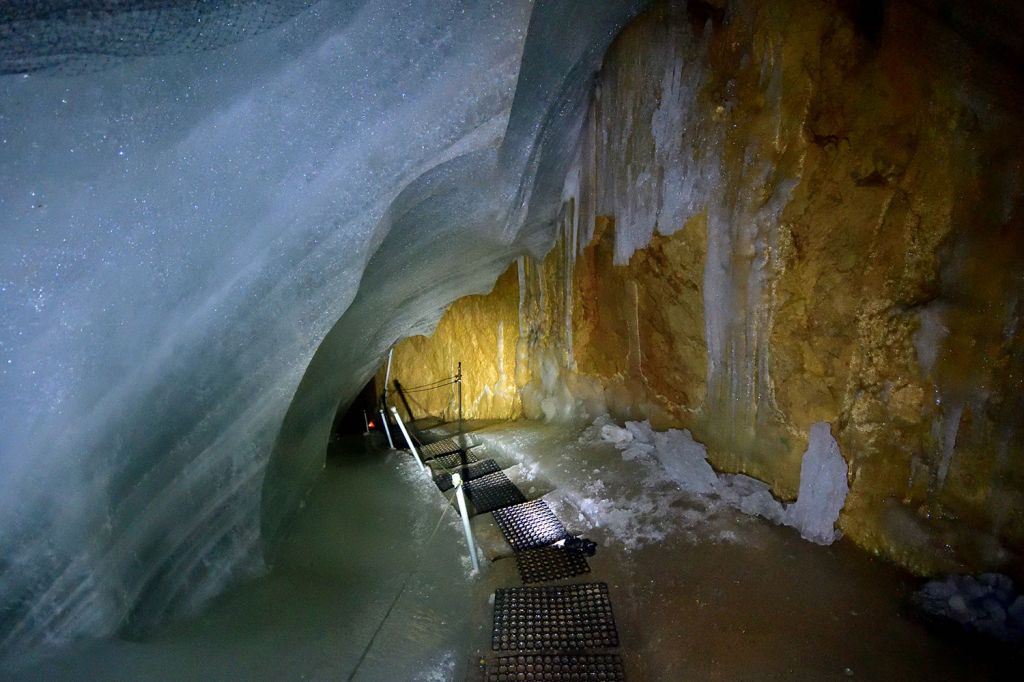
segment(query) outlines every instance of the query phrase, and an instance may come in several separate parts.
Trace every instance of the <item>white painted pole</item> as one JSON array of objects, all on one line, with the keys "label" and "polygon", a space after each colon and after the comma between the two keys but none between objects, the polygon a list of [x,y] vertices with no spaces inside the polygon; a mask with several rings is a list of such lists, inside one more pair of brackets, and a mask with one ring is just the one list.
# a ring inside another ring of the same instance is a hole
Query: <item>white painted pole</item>
[{"label": "white painted pole", "polygon": [[364,420],[364,435],[369,435],[370,431],[368,418],[366,410],[364,408],[363,412]]},{"label": "white painted pole", "polygon": [[390,378],[390,374],[392,365],[393,349],[393,345],[389,350],[386,368],[384,383],[384,390],[383,392],[385,404],[387,403],[388,386]]},{"label": "white painted pole", "polygon": [[474,572],[479,572],[479,566],[474,541],[470,527],[469,518],[462,486],[463,484],[460,474],[455,473],[451,474],[452,483],[455,488],[457,501],[466,538],[468,548]]},{"label": "white painted pole", "polygon": [[416,448],[395,406],[391,406],[391,410],[392,414],[395,418],[402,433],[412,453],[415,457],[421,471],[425,469],[424,465]]},{"label": "white painted pole", "polygon": [[395,450],[393,441],[388,424],[388,421],[384,410],[382,408],[380,411],[380,416],[382,421],[382,425],[386,434],[390,448]]}]

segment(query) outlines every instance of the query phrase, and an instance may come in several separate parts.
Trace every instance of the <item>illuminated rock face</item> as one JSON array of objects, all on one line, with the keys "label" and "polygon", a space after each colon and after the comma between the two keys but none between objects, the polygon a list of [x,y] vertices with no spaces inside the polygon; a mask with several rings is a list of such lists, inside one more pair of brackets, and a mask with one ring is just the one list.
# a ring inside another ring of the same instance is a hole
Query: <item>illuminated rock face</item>
[{"label": "illuminated rock face", "polygon": [[[902,3],[889,3],[879,17],[848,16],[826,6],[780,3],[729,3],[724,11],[693,5],[687,10],[662,4],[626,29],[607,56],[566,188],[557,241],[546,259],[519,263],[520,292],[501,286],[489,300],[506,308],[519,298],[519,349],[516,374],[525,416],[565,420],[606,411],[621,419],[649,419],[658,428],[685,427],[706,446],[714,466],[764,479],[784,501],[797,497],[802,455],[813,423],[826,423],[849,467],[849,493],[839,526],[856,543],[921,572],[991,568],[1020,572],[1024,548],[1024,340],[1020,322],[1024,307],[1024,149],[1019,135],[1021,75],[928,15]],[[459,338],[447,337],[451,353],[471,362]],[[504,416],[515,405],[511,398],[492,416]]]},{"label": "illuminated rock face", "polygon": [[[430,336],[413,336],[396,345],[392,362],[392,378],[398,380],[403,388],[404,402],[398,397],[393,384],[389,387],[393,401],[401,409],[403,418],[408,418],[410,409],[414,418],[433,416],[455,421],[459,415],[458,386],[450,381],[457,375],[460,361],[463,375],[462,398],[462,414],[465,419],[512,419],[521,415],[521,407],[516,379],[516,350],[519,333],[517,296],[518,284],[515,266],[500,276],[489,294],[468,296],[453,303]],[[381,368],[377,376],[377,386],[384,384],[385,369]]]}]

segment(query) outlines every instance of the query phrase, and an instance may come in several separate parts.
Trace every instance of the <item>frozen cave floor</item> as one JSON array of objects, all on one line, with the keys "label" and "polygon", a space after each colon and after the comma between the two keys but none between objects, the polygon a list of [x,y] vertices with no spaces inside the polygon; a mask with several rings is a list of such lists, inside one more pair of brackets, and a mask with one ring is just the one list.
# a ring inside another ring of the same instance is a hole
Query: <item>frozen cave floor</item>
[{"label": "frozen cave floor", "polygon": [[[607,581],[620,637],[620,651],[629,680],[694,680],[979,680],[1018,679],[1022,656],[1007,645],[926,621],[915,613],[910,597],[923,581],[843,540],[826,547],[803,540],[797,531],[684,492],[648,462],[633,459],[589,430],[522,421],[490,426],[473,433],[500,464],[518,463],[508,475],[531,499],[542,494],[571,533],[579,533],[599,543],[598,552],[589,560],[591,571],[574,582]],[[489,514],[473,517],[475,535],[488,555],[511,556]],[[492,588],[520,584],[513,558],[494,561],[486,577]],[[488,655],[490,607],[483,609],[485,626],[474,630],[478,653]]]},{"label": "frozen cave floor", "polygon": [[[843,541],[824,547],[802,540],[795,531],[685,493],[645,462],[623,458],[622,452],[583,429],[521,421],[470,425],[480,445],[473,454],[494,459],[530,499],[545,498],[571,532],[585,535],[600,545],[589,573],[567,582],[608,582],[627,674],[630,680],[978,680],[1015,679],[1021,654],[999,644],[926,622],[914,614],[909,598],[921,581]],[[512,554],[489,514],[474,516],[471,523],[483,558],[481,575],[471,575],[457,514],[406,453],[381,450],[357,436],[332,443],[326,469],[291,528],[275,567],[266,575],[219,597],[199,618],[171,626],[144,642],[106,641],[68,652],[14,674],[16,680],[379,680],[388,682],[474,680],[477,661],[490,655],[491,595],[496,588],[521,585]]]}]

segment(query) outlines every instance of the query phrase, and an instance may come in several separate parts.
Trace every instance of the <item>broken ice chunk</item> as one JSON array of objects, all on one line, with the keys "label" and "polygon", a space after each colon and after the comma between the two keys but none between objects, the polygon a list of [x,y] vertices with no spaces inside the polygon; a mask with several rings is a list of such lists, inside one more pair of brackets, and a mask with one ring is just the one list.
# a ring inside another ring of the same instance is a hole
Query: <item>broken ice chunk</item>
[{"label": "broken ice chunk", "polygon": [[654,442],[654,431],[648,419],[642,422],[630,421],[625,422],[625,428],[631,433],[634,440],[641,443],[650,444]]},{"label": "broken ice chunk", "polygon": [[769,485],[762,481],[743,474],[720,476],[717,491],[720,497],[728,504],[746,514],[760,516],[777,524],[784,523],[785,511],[782,504],[771,494]]},{"label": "broken ice chunk", "polygon": [[633,434],[628,430],[612,424],[608,424],[601,427],[600,431],[602,440],[609,442],[617,447],[621,448],[625,446],[633,440]]},{"label": "broken ice chunk", "polygon": [[653,437],[655,449],[654,453],[671,479],[677,483],[682,489],[695,494],[708,494],[714,491],[718,480],[716,474],[706,459],[706,449],[704,445],[694,440],[689,430],[671,429],[665,432],[654,433]]}]

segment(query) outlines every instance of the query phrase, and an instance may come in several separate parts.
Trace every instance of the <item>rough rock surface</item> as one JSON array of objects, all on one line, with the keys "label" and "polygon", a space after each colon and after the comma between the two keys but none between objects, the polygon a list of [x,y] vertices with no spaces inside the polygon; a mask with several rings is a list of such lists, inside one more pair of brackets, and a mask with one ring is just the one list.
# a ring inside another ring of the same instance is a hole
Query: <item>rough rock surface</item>
[{"label": "rough rock surface", "polygon": [[499,305],[518,304],[517,383],[526,417],[568,419],[610,412],[617,420],[649,420],[657,428],[686,428],[703,444],[714,467],[759,478],[783,501],[796,498],[808,430],[827,421],[848,466],[849,494],[838,525],[855,543],[920,572],[1024,569],[1024,390],[1024,224],[1024,144],[1019,135],[1021,76],[1012,64],[992,58],[989,45],[910,2],[890,2],[871,26],[833,4],[782,3],[660,4],[622,32],[607,56],[581,139],[577,169],[568,177],[558,239],[544,261],[526,258],[519,263],[519,289]]}]

